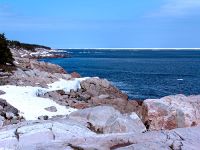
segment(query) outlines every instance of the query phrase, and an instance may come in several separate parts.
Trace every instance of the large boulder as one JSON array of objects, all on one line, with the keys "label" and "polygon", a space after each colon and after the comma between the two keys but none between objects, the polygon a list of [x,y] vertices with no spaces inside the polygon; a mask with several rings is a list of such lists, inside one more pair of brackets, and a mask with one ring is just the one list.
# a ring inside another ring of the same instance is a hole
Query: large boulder
[{"label": "large boulder", "polygon": [[148,99],[143,102],[142,111],[142,119],[145,124],[149,130],[150,130],[171,129],[185,127],[190,127],[195,126],[200,124],[200,96],[189,96],[187,97],[183,95],[177,95],[173,96],[170,96],[164,97],[160,99]]},{"label": "large boulder", "polygon": [[146,129],[144,125],[136,113],[133,113],[130,115],[127,114],[123,115],[117,110],[110,106],[98,106],[96,107],[95,107],[79,110],[75,112],[72,112],[69,116],[70,119],[75,120],[81,123],[86,124],[87,124],[88,127],[96,132],[101,133],[124,133],[128,132],[139,133],[146,131]]},{"label": "large boulder", "polygon": [[128,99],[128,96],[110,84],[110,82],[109,82],[105,79],[94,78],[90,78],[81,82],[81,88],[88,93],[93,97],[103,95],[109,95],[110,98],[119,98]]},{"label": "large boulder", "polygon": [[114,117],[109,118],[109,120],[107,120],[106,124],[103,130],[103,133],[126,133],[130,132],[135,133],[141,133],[146,131],[146,127],[144,125],[141,120],[136,113],[132,112],[134,113],[129,114],[131,115],[126,114],[117,116],[112,116]]},{"label": "large boulder", "polygon": [[76,111],[71,113],[69,116],[70,119],[75,120],[82,123],[87,124],[97,132],[103,132],[103,129],[106,125],[107,120],[111,118],[112,117],[121,115],[120,114],[120,112],[116,110],[112,107],[108,106],[99,106],[95,107],[92,107]]},{"label": "large boulder", "polygon": [[90,78],[81,82],[81,93],[79,92],[80,97],[84,97],[85,95],[89,95],[89,99],[87,99],[87,102],[93,106],[106,105],[110,105],[114,107],[116,109],[123,113],[136,112],[138,112],[140,108],[139,104],[135,101],[133,100],[129,101],[128,98],[128,96],[124,93],[123,93],[118,89],[110,84],[110,82],[104,79],[94,78]]}]

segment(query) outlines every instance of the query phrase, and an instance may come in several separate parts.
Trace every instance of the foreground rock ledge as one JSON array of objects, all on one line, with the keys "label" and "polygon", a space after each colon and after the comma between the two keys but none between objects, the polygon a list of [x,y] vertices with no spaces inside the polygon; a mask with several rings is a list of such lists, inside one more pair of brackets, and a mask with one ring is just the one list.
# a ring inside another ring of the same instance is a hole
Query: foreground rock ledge
[{"label": "foreground rock ledge", "polygon": [[182,128],[176,129],[169,131],[155,131],[143,133],[135,133],[131,132],[127,133],[98,134],[90,130],[81,124],[75,121],[64,118],[65,119],[59,119],[46,121],[42,121],[26,122],[11,126],[8,126],[0,130],[0,149],[4,149],[31,150],[36,150],[40,149],[51,150],[81,149],[88,150],[95,149],[102,150],[117,149],[121,150],[136,149],[140,150],[141,149],[156,150],[154,149],[165,150],[175,149],[178,150],[182,149],[185,150],[198,150],[200,146],[199,139],[200,141],[200,127],[186,128]]},{"label": "foreground rock ledge", "polygon": [[[93,149],[102,150],[108,150],[112,149],[125,150],[133,149],[140,150],[172,150],[198,150],[200,145],[199,141],[200,139],[200,127],[182,128],[172,130],[152,131],[145,132],[146,130],[140,119],[139,119],[135,113],[129,114],[122,114],[117,110],[109,106],[96,106],[98,107],[89,108],[72,113],[69,117],[55,118],[50,120],[30,121],[22,122],[15,125],[9,125],[0,129],[0,149],[35,150],[41,149],[50,150],[78,150],[89,150]],[[99,113],[104,112],[105,114]]]}]

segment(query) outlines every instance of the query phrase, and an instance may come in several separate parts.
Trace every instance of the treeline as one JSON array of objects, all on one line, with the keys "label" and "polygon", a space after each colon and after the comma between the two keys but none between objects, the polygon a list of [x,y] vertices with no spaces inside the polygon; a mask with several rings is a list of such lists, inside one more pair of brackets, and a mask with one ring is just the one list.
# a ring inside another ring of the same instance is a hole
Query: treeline
[{"label": "treeline", "polygon": [[13,60],[12,54],[9,48],[8,47],[8,43],[4,34],[0,34],[0,64],[6,65],[4,64],[8,63],[13,64],[14,58]]},{"label": "treeline", "polygon": [[31,51],[35,51],[36,48],[41,48],[50,49],[48,50],[52,49],[50,47],[34,44],[32,44],[22,43],[18,41],[8,40],[6,39],[5,34],[1,34],[0,32],[0,65],[5,65],[6,63],[13,64],[14,58],[13,60],[12,54],[10,50],[10,48],[14,48],[21,49],[19,48],[25,49]]},{"label": "treeline", "polygon": [[52,48],[45,46],[35,44],[31,44],[23,43],[19,42],[19,41],[7,40],[8,46],[12,48],[21,48],[32,51],[35,51],[36,48],[43,48],[51,50],[50,49]]}]

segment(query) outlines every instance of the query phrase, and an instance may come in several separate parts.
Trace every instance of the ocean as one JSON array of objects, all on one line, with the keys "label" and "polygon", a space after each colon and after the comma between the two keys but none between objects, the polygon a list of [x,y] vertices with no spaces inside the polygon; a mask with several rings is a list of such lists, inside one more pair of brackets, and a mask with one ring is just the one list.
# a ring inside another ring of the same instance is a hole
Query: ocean
[{"label": "ocean", "polygon": [[138,100],[142,100],[152,98],[160,98],[164,96],[178,94],[193,95],[200,94],[200,51],[196,50],[159,50],[155,51],[149,50],[95,50],[78,49],[76,50],[64,50],[63,54],[64,53],[70,55],[70,58],[52,58],[42,59],[42,61],[54,63],[59,65],[63,67],[66,71],[70,73],[75,71],[84,76],[105,78],[111,82],[117,87],[124,92],[127,93],[130,99]]}]

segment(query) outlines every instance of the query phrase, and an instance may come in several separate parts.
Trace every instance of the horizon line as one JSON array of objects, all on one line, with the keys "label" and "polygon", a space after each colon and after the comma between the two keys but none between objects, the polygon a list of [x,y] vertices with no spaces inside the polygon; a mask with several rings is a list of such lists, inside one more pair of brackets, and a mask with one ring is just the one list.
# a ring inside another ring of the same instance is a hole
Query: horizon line
[{"label": "horizon line", "polygon": [[101,49],[108,49],[121,50],[119,49],[124,50],[124,49],[131,50],[171,50],[169,49],[174,50],[182,50],[186,49],[189,50],[187,49],[196,50],[200,50],[200,48],[53,48],[56,49],[98,49],[96,50]]}]

